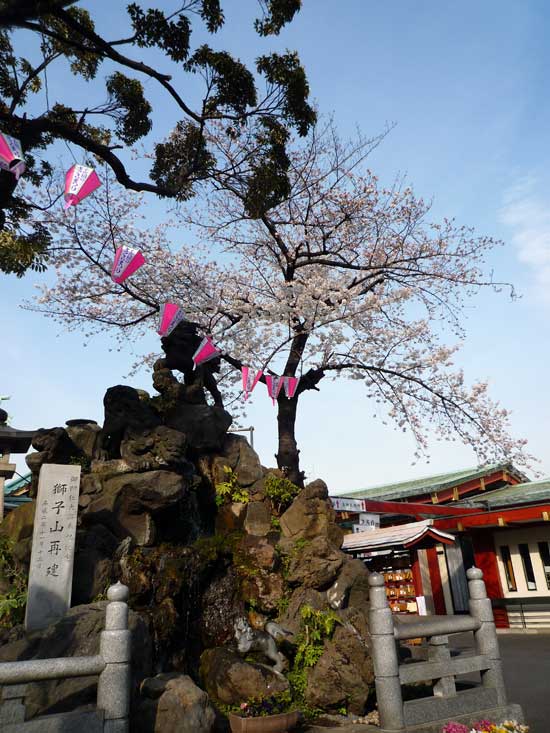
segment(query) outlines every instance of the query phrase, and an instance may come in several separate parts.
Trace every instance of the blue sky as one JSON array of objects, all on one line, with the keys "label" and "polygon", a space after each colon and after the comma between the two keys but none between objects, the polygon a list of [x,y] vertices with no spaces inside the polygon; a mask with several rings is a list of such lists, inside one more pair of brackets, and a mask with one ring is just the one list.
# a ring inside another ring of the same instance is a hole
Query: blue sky
[{"label": "blue sky", "polygon": [[[550,391],[548,387],[550,295],[550,111],[547,84],[550,62],[550,6],[542,0],[465,1],[459,4],[420,0],[380,4],[367,0],[347,0],[336,5],[328,0],[304,0],[304,10],[277,40],[259,41],[249,27],[256,4],[225,0],[228,26],[214,42],[248,61],[271,47],[298,49],[306,67],[313,96],[322,112],[333,113],[341,133],[351,136],[358,125],[365,134],[377,134],[388,121],[397,125],[371,158],[370,166],[386,183],[402,173],[418,194],[433,201],[434,217],[446,215],[506,242],[491,261],[497,279],[513,282],[522,297],[512,303],[505,294],[480,296],[468,309],[466,342],[458,360],[469,379],[490,378],[492,396],[512,411],[513,434],[529,439],[528,449],[540,459],[539,471],[550,475]],[[129,345],[126,352],[114,355],[107,336],[94,339],[84,348],[78,334],[62,332],[54,323],[17,307],[42,277],[32,274],[21,280],[0,275],[0,323],[4,356],[0,365],[0,393],[13,395],[8,407],[16,427],[52,427],[77,416],[102,420],[102,398],[107,386],[125,382],[151,390],[149,374],[125,380],[135,353],[155,347],[154,333],[146,344]],[[412,466],[413,440],[376,421],[358,383],[323,382],[321,394],[304,395],[297,430],[303,466],[309,476],[322,476],[335,492],[476,464],[473,452],[458,444],[433,443],[430,461]],[[274,465],[276,415],[263,392],[255,395],[246,423],[255,425],[256,446],[265,465]],[[177,117],[150,83],[146,88],[155,106],[154,135],[167,133]],[[122,21],[124,3],[97,1],[92,4],[101,27],[113,27]],[[61,86],[77,99],[87,97],[87,86],[52,72],[48,81],[52,100]],[[73,162],[66,149],[58,149],[60,167]],[[161,217],[163,209],[151,200],[154,216]],[[176,5],[164,0],[159,4],[168,11]]]}]

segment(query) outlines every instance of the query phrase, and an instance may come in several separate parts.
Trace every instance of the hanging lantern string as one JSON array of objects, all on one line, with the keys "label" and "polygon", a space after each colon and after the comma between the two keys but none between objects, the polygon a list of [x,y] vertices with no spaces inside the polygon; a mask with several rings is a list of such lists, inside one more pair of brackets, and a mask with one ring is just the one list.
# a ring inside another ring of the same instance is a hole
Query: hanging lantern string
[{"label": "hanging lantern string", "polygon": [[45,45],[44,36],[45,35],[41,34],[42,42],[41,47],[42,45],[42,51],[44,66],[44,83],[47,109],[48,113],[50,112],[49,95],[48,81],[47,72],[47,67],[45,49]]},{"label": "hanging lantern string", "polygon": [[72,157],[74,162],[77,163],[78,163],[77,159],[74,154],[67,140],[64,140],[64,142]]},{"label": "hanging lantern string", "polygon": [[[48,113],[50,112],[49,91],[46,59],[44,39],[44,35],[41,33],[42,43],[42,52],[44,64],[44,84],[46,100],[46,104]],[[72,157],[74,162],[77,163],[77,160],[73,152],[66,139],[63,140]]]}]

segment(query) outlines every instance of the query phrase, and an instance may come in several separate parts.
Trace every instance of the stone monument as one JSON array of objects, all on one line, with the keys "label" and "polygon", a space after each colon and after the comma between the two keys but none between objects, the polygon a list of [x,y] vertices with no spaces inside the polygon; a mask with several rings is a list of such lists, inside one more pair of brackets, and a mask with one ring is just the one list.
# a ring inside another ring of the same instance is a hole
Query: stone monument
[{"label": "stone monument", "polygon": [[76,465],[43,464],[40,471],[34,526],[28,590],[28,599],[25,620],[25,626],[27,631],[45,628],[50,624],[56,622],[66,614],[70,606],[81,466]]}]

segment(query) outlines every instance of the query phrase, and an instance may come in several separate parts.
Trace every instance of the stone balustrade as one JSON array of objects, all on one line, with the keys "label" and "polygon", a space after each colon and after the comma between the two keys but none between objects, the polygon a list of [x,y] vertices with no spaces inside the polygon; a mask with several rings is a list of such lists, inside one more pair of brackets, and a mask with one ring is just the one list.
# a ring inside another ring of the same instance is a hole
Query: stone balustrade
[{"label": "stone balustrade", "polygon": [[[435,731],[444,721],[475,715],[492,711],[507,717],[512,707],[515,718],[523,718],[519,706],[507,706],[501,659],[490,599],[487,595],[481,570],[471,567],[467,572],[469,591],[469,615],[451,616],[442,615],[418,617],[400,617],[393,614],[388,604],[382,575],[373,572],[369,578],[370,596],[369,624],[372,646],[377,700],[381,730],[393,733],[418,730],[429,731],[432,723]],[[397,642],[414,638],[427,638],[427,660],[400,664]],[[401,685],[431,680],[433,687],[433,696],[404,702]],[[453,656],[448,644],[448,634],[473,632],[475,650]],[[458,692],[456,687],[455,676],[472,672],[480,672],[482,685]]]},{"label": "stone balustrade", "polygon": [[[98,656],[61,658],[4,663],[0,663],[0,683],[2,690],[0,705],[0,729],[4,733],[81,733],[128,733],[131,680],[130,658],[131,652],[131,633],[128,627],[128,587],[118,583],[108,588],[105,628],[100,637],[100,650]],[[82,677],[90,675],[99,675],[97,695],[97,710],[48,716],[26,721],[24,700],[26,683],[71,677]]]}]

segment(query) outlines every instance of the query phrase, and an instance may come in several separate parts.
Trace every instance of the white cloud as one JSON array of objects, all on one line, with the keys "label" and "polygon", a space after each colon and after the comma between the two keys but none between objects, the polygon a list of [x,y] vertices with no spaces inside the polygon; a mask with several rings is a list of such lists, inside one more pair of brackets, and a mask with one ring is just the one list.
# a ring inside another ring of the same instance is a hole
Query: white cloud
[{"label": "white cloud", "polygon": [[518,259],[531,268],[534,281],[534,292],[537,298],[550,304],[550,188],[546,189],[545,194],[541,196],[541,182],[535,175],[523,178],[514,186],[507,190],[504,196],[504,203],[500,213],[500,219],[502,223],[509,227],[512,233],[510,238],[517,250]]}]

